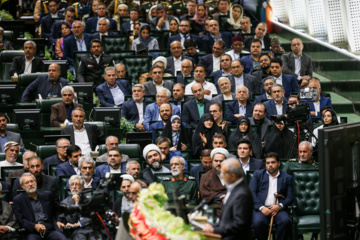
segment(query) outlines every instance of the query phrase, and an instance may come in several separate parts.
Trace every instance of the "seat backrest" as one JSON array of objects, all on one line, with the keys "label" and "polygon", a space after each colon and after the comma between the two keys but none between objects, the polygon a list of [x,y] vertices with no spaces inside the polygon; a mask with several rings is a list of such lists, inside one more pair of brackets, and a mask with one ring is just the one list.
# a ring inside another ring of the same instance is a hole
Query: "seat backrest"
[{"label": "seat backrest", "polygon": [[59,164],[49,164],[48,167],[48,175],[52,176],[56,178],[56,169]]},{"label": "seat backrest", "polygon": [[96,125],[99,129],[100,130],[106,135],[106,126],[105,122],[97,122],[93,121],[95,122],[84,122],[87,124],[91,124]]},{"label": "seat backrest", "polygon": [[7,130],[10,131],[14,132],[19,133],[20,131],[19,127],[17,123],[8,123],[6,127]]},{"label": "seat backrest", "polygon": [[80,60],[81,62],[81,57],[86,56],[90,54],[90,52],[86,51],[87,52],[83,51],[75,51],[73,55],[74,57],[74,62],[73,67],[74,65],[74,72],[76,77],[78,75],[78,71]]},{"label": "seat backrest", "polygon": [[125,58],[129,56],[135,56],[135,51],[117,51],[119,52],[111,51],[113,52],[108,52],[108,54],[112,56],[114,61],[116,62],[114,63],[123,63],[124,59]]},{"label": "seat backrest", "polygon": [[8,176],[11,171],[16,170],[23,169],[23,166],[2,166],[1,168],[0,166],[1,172],[1,177],[2,181],[6,181],[6,180]]},{"label": "seat backrest", "polygon": [[65,197],[65,194],[66,188],[68,181],[69,180],[71,176],[65,175],[63,175],[58,178],[59,184],[59,192],[60,198],[62,201]]},{"label": "seat backrest", "polygon": [[36,108],[42,109],[41,110],[41,126],[44,127],[50,127],[51,105],[55,104],[62,101],[62,99],[60,98],[56,98],[54,99],[49,99],[41,100],[36,101]]},{"label": "seat backrest", "polygon": [[56,145],[41,145],[36,147],[36,152],[37,156],[39,156],[43,161],[46,158],[56,154],[57,153],[56,149]]},{"label": "seat backrest", "polygon": [[181,153],[185,160],[189,160],[192,159],[193,155],[192,157],[192,151],[190,150],[182,150]]},{"label": "seat backrest", "polygon": [[319,187],[319,173],[318,169],[297,169],[291,171],[293,178],[294,194],[295,198],[294,199],[294,203],[296,206],[296,211],[299,216],[306,215],[319,215],[320,208]]},{"label": "seat backrest", "polygon": [[124,59],[124,63],[126,67],[126,72],[128,73],[128,77],[131,78],[133,83],[138,82],[138,72],[150,72],[150,70],[152,66],[152,58],[149,56],[129,56]]},{"label": "seat backrest", "polygon": [[194,167],[198,166],[198,165],[202,164],[200,160],[187,160],[188,164],[188,172],[190,172],[190,170]]},{"label": "seat backrest", "polygon": [[9,72],[11,64],[12,64],[13,58],[18,56],[22,56],[24,55],[24,51],[18,50],[5,50],[0,53],[0,58],[1,66],[0,73],[1,71],[0,80],[2,80],[6,81],[10,80],[10,72]]},{"label": "seat backrest", "polygon": [[67,79],[67,73],[68,67],[69,65],[67,60],[43,60],[43,72],[47,72],[50,65],[55,63],[59,65],[61,69],[61,74],[60,76],[66,79]]},{"label": "seat backrest", "polygon": [[230,17],[227,15],[220,15],[218,16],[219,18],[219,30],[222,31],[226,31],[225,25],[226,27],[227,19]]},{"label": "seat backrest", "polygon": [[[18,86],[20,93],[19,95],[21,99],[21,97],[23,93],[28,86],[30,84],[38,78],[38,76],[42,75],[46,75],[49,73],[31,73],[29,74],[20,74],[18,78]],[[35,97],[36,100],[39,97]]]},{"label": "seat backrest", "polygon": [[119,148],[122,154],[126,154],[127,155],[131,158],[141,158],[141,149],[139,144],[119,144]]},{"label": "seat backrest", "polygon": [[172,176],[172,173],[154,173],[154,182],[160,183],[164,178],[170,178],[171,180]]},{"label": "seat backrest", "polygon": [[129,37],[127,36],[103,36],[102,41],[105,53],[106,52],[110,52],[127,51],[129,46]]}]

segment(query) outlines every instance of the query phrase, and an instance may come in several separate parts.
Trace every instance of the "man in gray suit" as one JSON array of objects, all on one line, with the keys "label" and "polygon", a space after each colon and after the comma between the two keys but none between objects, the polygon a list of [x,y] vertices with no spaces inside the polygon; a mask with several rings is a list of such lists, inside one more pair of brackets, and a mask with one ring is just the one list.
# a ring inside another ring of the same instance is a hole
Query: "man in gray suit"
[{"label": "man in gray suit", "polygon": [[143,84],[145,88],[145,94],[148,95],[156,95],[159,88],[163,87],[169,89],[171,93],[172,91],[174,82],[173,84],[173,82],[169,80],[163,81],[163,70],[160,66],[156,65],[152,67],[151,71],[151,75],[152,81],[151,80]]},{"label": "man in gray suit", "polygon": [[236,100],[236,94],[231,92],[232,85],[230,81],[227,77],[220,77],[218,81],[218,85],[221,92],[222,93],[217,95],[217,96],[212,99],[213,102],[221,104],[225,100]]},{"label": "man in gray suit", "polygon": [[255,125],[259,126],[260,132],[261,140],[263,143],[266,134],[268,130],[268,126],[273,124],[272,123],[270,119],[265,118],[266,114],[266,108],[264,104],[262,103],[256,103],[253,108],[253,117],[249,118],[250,122],[251,125]]},{"label": "man in gray suit", "polygon": [[283,62],[283,73],[288,74],[294,75],[296,76],[298,81],[301,82],[301,86],[305,86],[308,85],[309,81],[312,76],[312,60],[310,56],[306,55],[302,52],[304,46],[302,40],[298,38],[294,38],[291,43],[291,50],[293,51],[287,54],[283,54],[281,58]]},{"label": "man in gray suit", "polygon": [[3,153],[4,151],[4,147],[7,142],[13,141],[19,143],[21,147],[20,146],[20,150],[22,153],[25,149],[24,150],[24,145],[21,137],[19,133],[17,133],[9,131],[6,130],[7,124],[8,122],[6,117],[4,113],[0,112],[0,153]]},{"label": "man in gray suit", "polygon": [[254,93],[258,92],[260,88],[259,83],[257,83],[256,79],[254,76],[246,74],[243,72],[244,68],[239,60],[235,60],[231,62],[232,76],[228,76],[231,83],[231,92],[234,93],[238,87],[242,85],[248,88],[249,90],[250,96]]}]

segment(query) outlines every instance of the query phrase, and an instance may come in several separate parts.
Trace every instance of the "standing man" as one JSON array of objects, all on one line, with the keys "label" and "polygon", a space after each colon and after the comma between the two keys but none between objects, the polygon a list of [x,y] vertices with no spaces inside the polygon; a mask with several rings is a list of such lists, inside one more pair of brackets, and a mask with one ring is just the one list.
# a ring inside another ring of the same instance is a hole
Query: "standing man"
[{"label": "standing man", "polygon": [[[195,41],[199,48],[201,48],[202,44],[201,38],[199,36],[190,33],[190,21],[187,19],[182,19],[179,26],[179,34],[175,35],[170,37],[168,43],[167,48],[170,49],[170,46],[173,41],[178,41],[180,42],[182,47],[185,48],[184,44],[186,40],[191,39]],[[191,5],[195,2],[191,1],[190,2]],[[196,9],[196,5],[195,3],[195,7]]]},{"label": "standing man", "polygon": [[201,65],[197,65],[194,71],[194,81],[186,85],[185,90],[185,94],[188,95],[192,95],[192,86],[197,83],[202,85],[202,86],[204,90],[204,97],[209,100],[213,99],[212,98],[212,95],[217,95],[218,93],[216,88],[214,84],[205,80],[206,75],[206,71],[205,66]]},{"label": "standing man", "polygon": [[209,51],[209,53],[211,49],[211,54],[204,55],[206,56],[201,57],[198,65],[201,65],[206,66],[206,73],[207,75],[211,75],[212,72],[220,70],[220,57],[224,54],[226,46],[225,42],[224,41],[220,39],[221,40],[216,40],[211,47]]},{"label": "standing man", "polygon": [[173,86],[173,82],[169,80],[164,81],[163,78],[164,70],[158,65],[154,65],[151,69],[151,78],[153,79],[143,84],[145,88],[145,94],[148,95],[156,95],[159,91],[160,88],[167,88],[171,93]]},{"label": "standing man", "polygon": [[252,239],[251,225],[253,200],[249,188],[245,182],[245,177],[238,159],[228,159],[223,161],[221,165],[220,176],[227,189],[227,192],[224,198],[221,217],[219,222],[214,225],[206,224],[204,226],[203,231],[207,232],[220,234],[223,239],[236,240],[240,235],[242,239]]},{"label": "standing man", "polygon": [[250,55],[240,58],[241,64],[244,68],[244,72],[247,74],[252,74],[253,71],[260,70],[261,68],[259,60],[260,60],[262,48],[261,47],[261,41],[257,39],[253,39],[251,43],[250,44]]},{"label": "standing man", "polygon": [[5,114],[1,112],[0,113],[0,153],[4,153],[5,144],[8,142],[15,142],[19,143],[21,147],[21,151],[25,150],[24,149],[24,145],[20,134],[10,131],[6,130],[8,121]]},{"label": "standing man", "polygon": [[257,26],[255,30],[255,34],[254,38],[249,38],[245,39],[244,46],[245,44],[245,49],[250,49],[251,42],[253,39],[257,39],[261,41],[261,48],[264,49],[270,49],[271,39],[266,33],[267,33],[267,24],[264,22],[260,22]]},{"label": "standing man", "polygon": [[133,206],[133,203],[130,198],[130,194],[129,190],[131,185],[135,180],[131,175],[127,174],[123,174],[122,176],[121,174],[122,180],[120,190],[123,194],[123,196],[122,196],[114,202],[113,207],[113,211],[116,213],[117,217],[121,217],[124,212],[130,212]]},{"label": "standing man", "polygon": [[250,95],[254,93],[258,93],[260,88],[261,82],[262,81],[256,81],[255,77],[244,73],[244,68],[240,60],[235,60],[231,62],[232,77],[231,75],[229,78],[232,87],[231,90],[232,93],[235,93],[236,89],[240,86],[244,86],[248,88],[250,93]]},{"label": "standing man", "polygon": [[284,97],[285,93],[283,86],[279,84],[275,84],[271,89],[272,93],[271,95],[272,97],[273,98],[266,102],[264,104],[266,108],[266,117],[269,118],[274,115],[282,115],[286,113],[287,105],[287,101]]},{"label": "standing man", "polygon": [[231,92],[232,86],[231,82],[230,81],[227,77],[220,77],[218,81],[219,91],[222,94],[219,94],[211,100],[214,102],[221,104],[223,103],[223,101],[231,100],[235,100],[236,99],[236,95],[235,94]]},{"label": "standing man", "polygon": [[170,169],[162,165],[161,156],[161,152],[159,148],[159,147],[154,144],[148,144],[143,150],[143,156],[147,163],[149,167],[145,168],[142,172],[143,178],[147,185],[148,185],[154,182],[154,173],[171,173]]},{"label": "standing man", "polygon": [[234,101],[227,103],[226,107],[225,112],[226,119],[230,121],[232,124],[236,125],[239,118],[243,116],[247,117],[251,117],[251,114],[253,109],[252,105],[250,101],[248,101],[249,95],[249,90],[244,86],[239,86],[237,89],[236,93],[236,97],[237,101]]},{"label": "standing man", "polygon": [[[253,212],[253,225],[256,238],[260,240],[266,240],[268,236],[268,229],[270,218],[274,215],[274,222],[277,228],[277,239],[282,240],[288,239],[288,235],[290,234],[291,226],[291,222],[287,212],[285,211],[292,202],[293,200],[293,186],[292,177],[279,169],[281,163],[278,154],[273,152],[265,154],[265,158],[266,168],[255,172],[249,186],[254,199]],[[274,194],[281,194],[285,199],[278,199],[275,203],[275,198]]]},{"label": "standing man", "polygon": [[65,162],[68,160],[67,155],[67,150],[70,145],[70,141],[68,139],[64,138],[61,138],[56,141],[56,149],[57,153],[56,154],[44,159],[43,164],[43,172],[44,174],[48,174],[49,166],[51,164],[60,164]]}]

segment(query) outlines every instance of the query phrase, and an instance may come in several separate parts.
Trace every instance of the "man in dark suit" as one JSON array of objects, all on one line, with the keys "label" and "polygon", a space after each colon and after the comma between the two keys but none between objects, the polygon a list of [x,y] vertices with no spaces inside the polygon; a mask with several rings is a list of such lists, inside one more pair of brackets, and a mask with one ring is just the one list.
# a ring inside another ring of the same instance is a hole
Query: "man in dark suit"
[{"label": "man in dark suit", "polygon": [[205,94],[204,95],[204,90],[201,84],[197,83],[195,83],[191,88],[194,98],[193,98],[184,104],[182,114],[182,121],[187,124],[187,126],[196,128],[200,119],[202,115],[200,115],[199,108],[203,108],[203,113],[207,113],[209,112],[209,108],[212,102],[209,100],[204,98]]},{"label": "man in dark suit", "polygon": [[220,234],[222,239],[227,240],[234,240],[239,239],[239,235],[243,239],[251,240],[252,236],[251,226],[253,199],[250,190],[245,181],[245,176],[240,163],[237,159],[227,159],[221,163],[220,175],[224,182],[227,188],[227,192],[223,200],[223,206],[220,221],[214,225],[206,224],[204,226],[203,231],[213,233]]},{"label": "man in dark suit", "polygon": [[177,78],[177,83],[179,83],[185,85],[185,77],[193,77],[193,71],[192,73],[193,68],[193,64],[191,60],[185,58],[185,59],[182,60],[181,65],[181,73],[176,76]]},{"label": "man in dark suit", "polygon": [[[249,171],[254,171],[259,170],[265,168],[265,165],[262,159],[259,159],[252,157],[253,153],[253,148],[252,144],[250,140],[246,138],[241,138],[237,143],[237,153],[239,158],[241,162],[242,167],[245,174]],[[260,146],[258,146],[259,149],[263,148]]]},{"label": "man in dark suit", "polygon": [[64,13],[65,18],[64,21],[61,21],[53,23],[49,37],[49,43],[51,44],[55,44],[57,39],[61,37],[61,24],[64,22],[69,23],[71,27],[73,20],[74,22],[75,15],[75,11],[74,7],[70,6],[68,7],[67,7]]},{"label": "man in dark suit", "polygon": [[244,72],[247,74],[252,74],[253,71],[262,69],[261,68],[260,63],[259,61],[261,56],[261,41],[257,39],[253,39],[250,46],[250,55],[240,58],[241,64],[244,68]]},{"label": "man in dark suit", "polygon": [[214,77],[214,83],[216,87],[218,92],[220,92],[220,90],[218,84],[218,79],[221,77],[229,77],[233,75],[232,72],[231,66],[232,60],[231,56],[225,53],[226,54],[221,55],[220,58],[220,68],[222,69],[213,72],[209,75]]},{"label": "man in dark suit", "polygon": [[162,165],[161,156],[161,152],[159,148],[159,147],[154,144],[148,144],[143,150],[143,156],[146,161],[146,162],[149,167],[145,168],[142,172],[143,178],[146,184],[148,185],[154,182],[154,173],[171,173],[170,169]]},{"label": "man in dark suit", "polygon": [[96,164],[92,157],[88,156],[83,156],[79,158],[78,163],[78,164],[80,171],[81,176],[84,178],[84,188],[97,188],[100,181],[100,178],[98,178],[94,175],[95,171]]},{"label": "man in dark suit", "polygon": [[256,103],[253,108],[253,112],[252,117],[249,118],[251,126],[253,126],[255,125],[259,127],[260,132],[259,136],[260,136],[262,142],[263,142],[269,127],[273,123],[267,118],[266,117],[266,108],[264,104],[260,102],[261,103]]},{"label": "man in dark suit", "polygon": [[61,130],[61,134],[66,135],[70,135],[70,142],[77,145],[81,148],[83,155],[89,155],[91,151],[94,151],[97,145],[104,144],[106,136],[96,125],[90,124],[84,124],[85,116],[85,112],[82,108],[78,108],[73,110],[72,117],[73,125],[67,126]]},{"label": "man in dark suit", "polygon": [[196,179],[198,187],[199,189],[200,183],[200,172],[207,172],[212,169],[212,160],[210,156],[211,152],[211,150],[209,149],[205,149],[201,151],[200,158],[201,164],[200,164],[197,166],[191,168],[190,172],[190,176],[192,176]]},{"label": "man in dark suit", "polygon": [[264,78],[262,83],[260,84],[262,85],[265,92],[264,94],[260,95],[259,96],[255,98],[254,102],[253,102],[254,104],[259,103],[272,99],[271,96],[271,89],[274,84],[275,84],[275,80],[274,80],[273,76],[269,76],[265,78]]},{"label": "man in dark suit", "polygon": [[[88,34],[84,33],[84,27],[81,21],[74,21],[72,25],[72,31],[73,35],[68,36],[64,41],[63,46],[64,44],[63,57],[64,59],[68,60],[69,63],[72,67],[74,63],[74,52],[77,51],[89,51],[90,49],[90,42],[92,38],[92,36]],[[73,70],[71,69],[69,68],[69,70]]]},{"label": "man in dark suit", "polygon": [[236,125],[238,121],[238,117],[239,118],[243,116],[247,117],[251,117],[252,112],[253,108],[249,100],[248,102],[249,94],[249,90],[244,86],[240,85],[237,89],[236,94],[236,101],[231,102],[227,103],[225,110],[225,112],[226,120],[230,121],[232,124]]},{"label": "man in dark suit", "polygon": [[56,149],[57,153],[44,159],[43,164],[43,172],[44,174],[48,174],[48,169],[50,164],[58,164],[58,165],[67,161],[68,160],[67,155],[67,149],[70,145],[70,141],[68,139],[64,138],[61,138],[56,141]]},{"label": "man in dark suit", "polygon": [[[16,218],[11,205],[6,201],[2,200],[0,200],[1,212],[0,218],[0,222],[1,238],[4,240],[15,240],[20,239],[20,236],[19,233],[15,230],[19,228],[19,224]],[[0,182],[0,194],[1,196],[3,190],[7,192],[8,185],[7,187],[8,184],[4,182]]]},{"label": "man in dark suit", "polygon": [[74,102],[74,90],[72,86],[66,86],[61,89],[61,93],[62,99],[63,101],[52,105],[51,108],[50,122],[50,126],[54,127],[58,127],[63,123],[68,122],[72,122],[72,111],[76,108],[83,108],[83,105],[78,103]]},{"label": "man in dark suit", "polygon": [[122,162],[122,155],[119,149],[115,147],[108,150],[108,159],[107,163],[103,164],[99,165],[101,166],[96,167],[95,173],[95,177],[100,179],[104,177],[107,172],[119,173],[126,173],[126,162]]},{"label": "man in dark suit", "polygon": [[31,151],[25,151],[27,152],[23,153],[22,160],[23,158],[23,169],[14,170],[10,171],[8,176],[6,180],[6,181],[8,184],[12,184],[12,178],[20,178],[22,174],[29,171],[29,165],[28,163],[31,158],[36,156],[36,153]]},{"label": "man in dark suit", "polygon": [[230,1],[228,0],[218,0],[217,5],[217,7],[218,11],[216,13],[212,14],[213,19],[214,19],[219,22],[219,16],[228,16],[229,14]]},{"label": "man in dark suit", "polygon": [[0,153],[4,153],[4,147],[6,143],[11,141],[19,143],[21,148],[21,151],[24,151],[24,145],[20,134],[10,131],[6,130],[8,121],[6,116],[4,113],[0,112]]},{"label": "man in dark suit", "polygon": [[69,81],[64,78],[60,77],[61,73],[61,68],[59,64],[54,63],[49,66],[48,71],[48,75],[41,75],[27,87],[23,93],[22,97],[21,102],[25,103],[28,102],[32,102],[36,99],[39,99],[39,94],[43,100],[49,97],[61,97],[61,89],[65,86],[69,84]]},{"label": "man in dark suit", "polygon": [[216,97],[212,98],[212,102],[219,103],[221,106],[223,102],[225,100],[235,100],[236,98],[236,94],[231,92],[232,85],[230,81],[227,77],[220,77],[218,81],[219,88],[219,92],[221,92],[221,94],[218,94]]},{"label": "man in dark suit", "polygon": [[11,65],[9,70],[10,76],[18,76],[21,74],[31,73],[42,72],[43,70],[43,62],[41,58],[36,56],[35,57],[36,49],[36,43],[33,41],[28,40],[24,44],[24,56],[20,56],[14,57]]},{"label": "man in dark suit", "polygon": [[[254,199],[253,212],[253,225],[256,238],[260,240],[267,239],[268,235],[268,227],[271,216],[274,216],[274,222],[277,228],[277,239],[282,240],[288,239],[288,235],[290,234],[291,226],[291,222],[287,212],[285,211],[292,202],[293,200],[293,186],[292,177],[279,169],[281,163],[278,154],[273,152],[271,152],[265,155],[266,168],[255,172],[253,177],[249,185],[251,191]],[[275,201],[274,193],[283,195],[284,199],[278,198],[276,202]]]},{"label": "man in dark suit", "polygon": [[258,93],[260,88],[261,82],[257,82],[255,77],[250,75],[246,74],[243,72],[244,68],[239,60],[235,60],[231,62],[231,65],[232,75],[228,77],[231,83],[231,93],[235,93],[237,88],[242,85],[247,87],[251,96],[254,93]]},{"label": "man in dark suit", "polygon": [[285,93],[283,86],[279,84],[275,84],[271,89],[272,93],[271,92],[272,99],[269,99],[271,100],[265,102],[264,104],[266,108],[266,117],[269,118],[273,115],[282,115],[286,113],[287,105],[287,101],[284,97]]},{"label": "man in dark suit", "polygon": [[174,41],[179,41],[184,48],[184,42],[188,39],[192,39],[197,42],[198,48],[202,48],[202,42],[200,37],[194,34],[190,34],[190,21],[187,19],[183,19],[185,20],[181,20],[179,27],[179,34],[175,35],[170,37],[167,45],[167,49],[170,49],[170,44]]},{"label": "man in dark suit", "polygon": [[320,81],[318,78],[314,77],[309,81],[308,87],[315,90],[317,95],[316,94],[316,99],[312,102],[307,102],[310,108],[310,114],[314,117],[321,117],[321,114],[320,109],[321,109],[326,106],[330,107],[332,110],[332,106],[331,99],[327,97],[321,96],[321,86]]},{"label": "man in dark suit", "polygon": [[13,200],[13,210],[21,226],[26,229],[26,233],[27,239],[34,239],[39,240],[43,238],[51,240],[64,240],[68,239],[60,232],[59,226],[61,228],[65,225],[58,221],[57,220],[57,204],[54,197],[53,198],[51,192],[45,191],[37,191],[37,187],[36,178],[30,173],[24,173],[20,179],[21,187],[26,191],[16,196]]},{"label": "man in dark suit", "polygon": [[95,17],[91,17],[86,20],[85,28],[85,32],[90,34],[96,32],[94,31],[98,31],[98,20],[101,18],[105,18],[105,16],[110,22],[110,31],[117,31],[117,24],[115,20],[109,17],[106,17],[106,6],[104,3],[99,3],[97,7],[96,14],[98,15]]},{"label": "man in dark suit", "polygon": [[159,3],[156,8],[156,17],[150,20],[150,26],[152,31],[157,31],[161,32],[163,30],[170,30],[169,25],[170,21],[175,18],[172,16],[167,14],[166,9],[166,5],[163,3]]},{"label": "man in dark suit", "polygon": [[57,0],[49,0],[48,2],[48,6],[49,14],[42,18],[41,23],[41,34],[43,38],[49,38],[50,36],[51,31],[53,23],[54,23],[53,18],[61,18],[65,16],[60,12],[58,12],[59,5]]},{"label": "man in dark suit", "polygon": [[109,31],[110,27],[110,20],[104,17],[98,20],[98,32],[95,32],[92,36],[93,39],[97,39],[101,41],[102,43],[103,37],[104,36],[117,36],[118,34],[117,32]]},{"label": "man in dark suit", "polygon": [[113,67],[106,67],[105,70],[104,74],[104,78],[106,82],[101,84],[97,87],[96,88],[96,92],[100,101],[102,107],[121,107],[125,100],[125,95],[131,95],[131,88],[127,81],[126,80],[116,79],[115,68]]},{"label": "man in dark suit", "polygon": [[274,58],[273,60],[272,58],[270,65],[271,73],[274,78],[276,84],[278,84],[282,85],[285,91],[285,97],[287,98],[294,92],[299,92],[299,86],[297,80],[294,75],[290,75],[284,74],[281,72],[283,71],[282,60],[279,58]]},{"label": "man in dark suit", "polygon": [[132,8],[131,10],[130,8],[129,18],[130,16],[130,21],[125,23],[123,23],[122,22],[120,31],[122,35],[127,35],[129,31],[133,31],[134,27],[134,24],[139,21],[139,12],[138,8]]},{"label": "man in dark suit", "polygon": [[183,48],[181,45],[180,41],[173,41],[171,44],[170,50],[172,54],[172,56],[166,58],[167,62],[166,72],[167,72],[174,76],[177,76],[177,72],[179,72],[182,70],[181,66],[184,59],[189,58],[182,55]]},{"label": "man in dark suit", "polygon": [[151,124],[149,128],[149,129],[153,134],[152,139],[153,137],[153,141],[155,141],[156,135],[156,129],[163,129],[168,122],[169,122],[172,115],[172,109],[170,103],[163,103],[163,104],[159,106],[159,115],[161,119],[161,120]]},{"label": "man in dark suit", "polygon": [[132,99],[129,100],[123,103],[122,107],[121,116],[135,124],[135,128],[139,131],[145,131],[144,124],[143,125],[144,120],[144,116],[146,107],[146,103],[147,101],[144,97],[145,93],[145,89],[143,85],[141,84],[135,84],[132,88]]},{"label": "man in dark suit", "polygon": [[282,55],[281,58],[283,62],[283,72],[287,74],[295,75],[298,81],[301,82],[301,86],[305,86],[309,83],[308,82],[312,76],[312,71],[313,69],[312,64],[312,60],[310,56],[306,55],[302,52],[304,46],[302,40],[298,38],[294,38],[291,42],[291,48],[292,52],[285,54]]},{"label": "man in dark suit", "polygon": [[220,57],[224,54],[225,50],[225,42],[221,40],[216,40],[212,47],[212,54],[208,54],[200,58],[199,64],[197,65],[201,65],[206,66],[206,72],[208,76],[212,74],[211,73],[215,71],[220,70]]},{"label": "man in dark suit", "polygon": [[169,80],[164,81],[163,78],[163,70],[160,66],[156,65],[154,65],[151,69],[151,76],[152,80],[148,81],[147,82],[143,84],[145,88],[145,94],[148,95],[156,95],[157,93],[157,88],[163,86],[161,87],[167,88],[171,93],[173,86],[173,82]]},{"label": "man in dark suit", "polygon": [[250,48],[251,43],[253,39],[257,39],[261,41],[262,49],[270,49],[271,39],[266,33],[267,31],[267,24],[264,22],[260,22],[257,26],[255,30],[255,34],[254,38],[250,37],[245,39],[244,45],[246,50],[249,50]]},{"label": "man in dark suit", "polygon": [[72,145],[67,148],[66,153],[68,159],[69,160],[65,162],[58,165],[56,169],[56,176],[58,177],[64,175],[80,175],[80,171],[78,168],[78,163],[79,159],[82,155],[82,152],[79,146],[75,145]]},{"label": "man in dark suit", "polygon": [[262,55],[259,60],[261,69],[253,71],[251,74],[256,77],[256,81],[260,83],[259,89],[256,91],[260,92],[261,90],[261,86],[262,80],[266,78],[271,75],[271,73],[270,64],[271,60],[269,56],[265,54],[266,55]]},{"label": "man in dark suit", "polygon": [[209,34],[208,34],[202,39],[203,43],[203,47],[204,49],[208,49],[209,53],[212,50],[214,43],[217,40],[223,40],[225,43],[225,48],[231,48],[231,42],[232,34],[228,32],[220,32],[219,30],[219,26],[218,21],[214,20],[210,20],[209,23]]}]

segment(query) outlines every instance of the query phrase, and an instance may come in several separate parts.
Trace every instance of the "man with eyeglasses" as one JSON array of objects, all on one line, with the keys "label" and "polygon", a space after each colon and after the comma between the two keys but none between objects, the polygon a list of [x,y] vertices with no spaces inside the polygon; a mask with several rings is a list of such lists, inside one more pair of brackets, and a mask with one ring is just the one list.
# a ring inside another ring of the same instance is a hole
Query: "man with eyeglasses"
[{"label": "man with eyeglasses", "polygon": [[203,43],[203,48],[208,49],[209,53],[211,51],[214,44],[217,40],[221,40],[224,41],[224,51],[226,47],[227,48],[231,48],[231,44],[232,34],[228,32],[220,32],[219,29],[219,25],[217,20],[210,20],[209,23],[208,27],[208,31],[209,33],[202,39]]},{"label": "man with eyeglasses", "polygon": [[202,42],[200,37],[194,34],[191,34],[190,31],[190,21],[187,19],[182,19],[179,26],[179,34],[175,35],[170,37],[168,41],[167,49],[170,49],[170,46],[173,41],[179,41],[184,48],[185,48],[184,44],[186,40],[191,39],[192,39],[196,42],[199,47],[202,46]]},{"label": "man with eyeglasses", "polygon": [[243,116],[247,117],[251,117],[252,112],[253,108],[252,103],[248,100],[249,98],[249,91],[247,87],[242,85],[237,88],[236,93],[236,97],[237,101],[233,101],[226,104],[225,112],[226,120],[230,121],[234,126],[238,123],[238,119]]},{"label": "man with eyeglasses", "polygon": [[82,152],[79,146],[75,145],[71,145],[67,148],[66,152],[68,160],[69,161],[63,162],[65,163],[59,164],[56,168],[56,176],[59,177],[63,175],[80,175],[80,171],[78,167],[78,161],[81,156],[82,156]]},{"label": "man with eyeglasses", "polygon": [[[255,70],[251,73],[252,75],[256,77],[256,81],[259,82],[260,82],[265,78],[271,75],[270,62],[271,61],[269,56],[267,55],[262,55],[259,61],[261,69]],[[259,88],[258,90],[260,90]]]},{"label": "man with eyeglasses", "polygon": [[79,108],[83,108],[83,105],[78,103],[74,102],[74,90],[72,86],[64,86],[61,90],[62,102],[57,103],[52,105],[51,107],[50,124],[52,127],[58,127],[63,123],[72,122],[72,111],[76,108],[81,107]]},{"label": "man with eyeglasses", "polygon": [[61,138],[56,141],[56,149],[57,153],[49,157],[44,159],[43,166],[43,172],[44,174],[48,174],[48,170],[49,165],[54,164],[60,164],[65,162],[68,160],[67,155],[67,149],[70,145],[70,141],[68,139],[64,138]]},{"label": "man with eyeglasses", "polygon": [[22,157],[23,161],[23,167],[22,169],[14,170],[10,171],[7,178],[6,183],[11,184],[11,179],[13,178],[17,178],[21,177],[22,174],[26,172],[29,172],[29,164],[28,166],[29,159],[37,155],[36,154],[36,153],[31,151],[27,151],[25,152],[24,152]]},{"label": "man with eyeglasses", "polygon": [[225,100],[235,100],[236,96],[234,92],[233,94],[231,91],[232,85],[230,81],[227,77],[220,77],[218,81],[219,88],[219,92],[221,92],[221,94],[219,94],[211,100],[214,102],[221,104]]},{"label": "man with eyeglasses", "polygon": [[163,78],[164,72],[163,68],[158,65],[154,65],[151,69],[151,76],[152,80],[148,81],[147,82],[143,84],[145,88],[145,94],[148,95],[156,95],[159,91],[160,88],[165,88],[171,91],[172,91],[173,85],[174,84],[172,81],[168,80],[164,81]]},{"label": "man with eyeglasses", "polygon": [[[96,158],[96,162],[107,162],[108,160],[108,153],[109,149],[114,148],[118,148],[119,144],[119,141],[117,137],[115,136],[108,136],[105,141],[105,146],[107,150],[107,152]],[[122,154],[123,158],[123,161],[127,162],[130,159],[128,155]]]},{"label": "man with eyeglasses", "polygon": [[208,54],[200,58],[199,64],[197,65],[201,65],[206,66],[206,71],[207,75],[211,75],[212,72],[220,70],[220,57],[224,54],[225,50],[225,42],[222,40],[217,40],[213,45],[211,48],[212,52],[212,54]]},{"label": "man with eyeglasses", "polygon": [[254,104],[263,102],[263,101],[272,99],[271,94],[271,89],[272,87],[275,83],[275,81],[272,76],[267,76],[263,81],[263,88],[265,92],[265,93],[255,98],[257,99],[254,100]]}]

